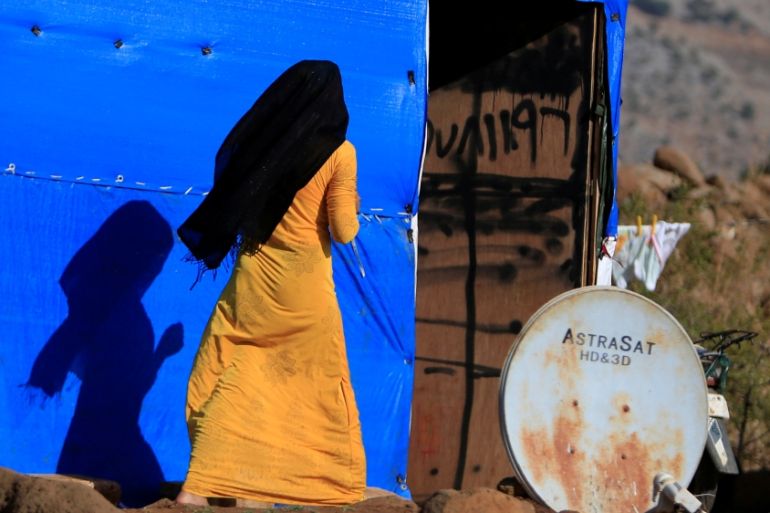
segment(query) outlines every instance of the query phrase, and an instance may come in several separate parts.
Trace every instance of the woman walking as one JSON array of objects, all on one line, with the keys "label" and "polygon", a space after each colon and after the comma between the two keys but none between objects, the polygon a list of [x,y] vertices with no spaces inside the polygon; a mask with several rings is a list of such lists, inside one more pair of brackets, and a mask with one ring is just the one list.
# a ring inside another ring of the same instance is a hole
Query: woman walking
[{"label": "woman walking", "polygon": [[208,497],[227,497],[271,504],[332,505],[349,504],[362,499],[365,487],[365,461],[358,415],[350,379],[340,312],[332,278],[330,236],[342,244],[352,241],[358,231],[355,148],[346,138],[348,119],[338,67],[330,61],[301,61],[284,72],[263,94],[231,131],[217,154],[214,186],[202,203],[177,231],[195,259],[209,269],[216,268],[231,251],[238,252],[229,280],[213,310],[198,351],[188,385],[187,416],[192,448],[188,473],[177,502],[206,505]]}]

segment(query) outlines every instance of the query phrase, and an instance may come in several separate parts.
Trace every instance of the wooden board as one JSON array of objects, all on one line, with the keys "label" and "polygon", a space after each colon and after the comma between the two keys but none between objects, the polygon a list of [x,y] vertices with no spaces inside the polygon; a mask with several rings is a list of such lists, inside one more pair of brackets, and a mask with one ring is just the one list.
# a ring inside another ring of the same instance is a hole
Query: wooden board
[{"label": "wooden board", "polygon": [[594,124],[591,113],[596,51],[601,46],[598,9],[591,9],[462,79],[432,92],[429,99],[427,145],[420,197],[417,290],[417,355],[408,483],[417,500],[440,488],[493,486],[512,472],[500,435],[498,408],[499,371],[516,334],[532,313],[549,299],[584,282],[592,262],[591,244],[585,241],[596,221],[588,193],[593,178]]}]

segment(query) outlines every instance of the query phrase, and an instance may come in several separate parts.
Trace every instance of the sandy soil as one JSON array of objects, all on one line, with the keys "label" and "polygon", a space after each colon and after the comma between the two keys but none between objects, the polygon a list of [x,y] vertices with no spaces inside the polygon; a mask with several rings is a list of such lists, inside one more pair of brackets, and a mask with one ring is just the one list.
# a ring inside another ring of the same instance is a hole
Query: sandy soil
[{"label": "sandy soil", "polygon": [[[349,506],[335,507],[288,506],[269,509],[264,508],[225,506],[198,506],[180,505],[169,499],[164,499],[141,508],[119,509],[86,481],[82,481],[25,475],[0,467],[0,512],[7,513],[176,513],[253,513],[261,512],[286,513],[294,512],[311,513],[509,513],[548,513],[549,510],[527,499],[519,498],[491,489],[479,489],[464,491],[444,490],[438,492],[421,505],[385,492],[373,491],[374,497]],[[100,483],[96,486],[103,488],[105,483]]]}]

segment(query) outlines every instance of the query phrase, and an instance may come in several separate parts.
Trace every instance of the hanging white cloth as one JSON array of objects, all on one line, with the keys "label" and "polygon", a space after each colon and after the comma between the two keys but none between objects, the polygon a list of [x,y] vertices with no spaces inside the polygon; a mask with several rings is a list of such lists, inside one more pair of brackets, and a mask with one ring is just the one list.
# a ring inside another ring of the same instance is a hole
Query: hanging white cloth
[{"label": "hanging white cloth", "polygon": [[626,288],[629,281],[636,279],[641,281],[649,291],[655,290],[655,286],[668,258],[673,252],[678,242],[690,229],[690,223],[669,223],[662,220],[652,225],[632,226],[623,225],[618,227],[618,234],[612,268],[612,276],[615,283],[618,287]]}]

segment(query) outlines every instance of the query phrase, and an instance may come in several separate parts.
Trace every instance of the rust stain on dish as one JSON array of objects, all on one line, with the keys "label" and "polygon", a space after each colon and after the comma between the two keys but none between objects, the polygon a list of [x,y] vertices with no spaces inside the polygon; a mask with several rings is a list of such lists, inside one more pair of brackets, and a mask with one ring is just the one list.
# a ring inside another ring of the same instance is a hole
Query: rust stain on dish
[{"label": "rust stain on dish", "polygon": [[[646,511],[651,501],[650,492],[654,476],[660,472],[667,472],[677,477],[681,476],[684,460],[683,455],[678,451],[671,457],[665,457],[665,444],[646,444],[641,441],[637,433],[633,433],[621,440],[616,436],[608,441],[608,451],[604,453],[604,457],[598,458],[596,465],[599,481],[604,492],[602,504],[605,511],[619,512]],[[671,437],[675,440],[681,439],[681,432]]]},{"label": "rust stain on dish", "polygon": [[582,504],[584,489],[586,482],[583,478],[584,469],[587,462],[585,453],[579,444],[584,425],[581,416],[573,409],[556,419],[551,432],[547,429],[522,431],[522,445],[526,454],[528,478],[536,490],[541,489],[546,478],[555,479],[559,481],[568,504],[572,507]]},{"label": "rust stain on dish", "polygon": [[629,437],[622,440],[616,438],[608,440],[609,444],[609,452],[605,458],[599,458],[596,463],[598,475],[604,494],[603,506],[606,511],[623,512],[646,511],[650,498],[650,491],[652,484],[652,480],[657,471],[651,458],[649,449],[640,441],[636,433],[632,433]]}]

